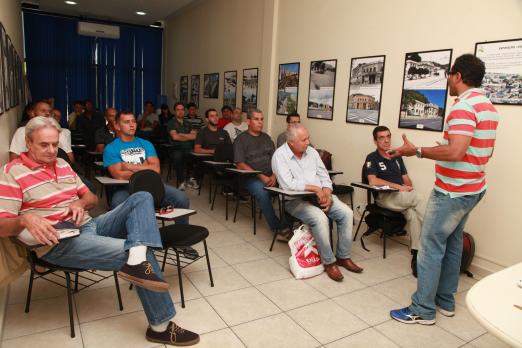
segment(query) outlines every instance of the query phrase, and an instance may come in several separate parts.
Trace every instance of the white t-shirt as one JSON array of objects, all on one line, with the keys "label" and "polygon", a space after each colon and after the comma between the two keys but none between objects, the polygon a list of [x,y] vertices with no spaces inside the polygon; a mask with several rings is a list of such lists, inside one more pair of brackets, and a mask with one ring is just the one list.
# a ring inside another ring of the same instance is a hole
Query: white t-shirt
[{"label": "white t-shirt", "polygon": [[[159,118],[157,114],[153,113],[152,113],[147,116],[147,120],[153,124],[154,122],[158,122],[159,124]],[[145,131],[151,131],[154,129],[151,127],[146,127],[141,130]],[[142,120],[143,116],[143,114],[140,114],[137,119],[137,122],[139,122]]]},{"label": "white t-shirt", "polygon": [[248,126],[246,122],[242,122],[239,126],[234,125],[232,122],[229,122],[223,129],[228,132],[232,142],[234,142],[235,138],[240,134],[248,129]]},{"label": "white t-shirt", "polygon": [[[19,127],[15,132],[12,139],[9,151],[18,155],[23,152],[26,152],[27,150],[25,138],[25,127]],[[69,129],[62,128],[59,137],[59,147],[67,153],[72,153],[71,142],[71,133]]]}]

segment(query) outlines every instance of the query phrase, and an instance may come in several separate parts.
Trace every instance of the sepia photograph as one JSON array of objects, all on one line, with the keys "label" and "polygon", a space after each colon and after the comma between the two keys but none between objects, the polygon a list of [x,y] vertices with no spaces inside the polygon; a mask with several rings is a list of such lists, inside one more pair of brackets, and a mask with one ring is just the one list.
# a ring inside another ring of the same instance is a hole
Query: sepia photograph
[{"label": "sepia photograph", "polygon": [[279,67],[278,82],[277,99],[276,114],[281,115],[286,115],[297,112],[299,77],[300,63],[288,63],[286,64],[280,64]]},{"label": "sepia photograph", "polygon": [[224,74],[224,82],[223,101],[223,105],[227,105],[233,108],[236,106],[236,97],[237,75],[237,71],[226,71]]},{"label": "sepia photograph", "polygon": [[425,89],[430,89],[441,90],[446,88],[447,82],[447,78],[450,67],[452,50],[450,49],[443,50],[407,53],[405,61],[404,78],[404,89],[412,89],[416,90]]},{"label": "sepia photograph", "polygon": [[310,77],[308,101],[307,117],[312,118],[331,120],[333,119],[333,114],[334,98],[336,75],[336,70],[337,60],[328,60],[312,61],[310,65]]},{"label": "sepia photograph", "polygon": [[350,71],[348,99],[346,117],[346,122],[351,123],[374,125],[379,125],[381,99],[384,73],[385,63],[385,55],[352,58]]},{"label": "sepia photograph", "polygon": [[181,76],[180,79],[180,93],[179,97],[180,102],[184,104],[185,106],[188,102],[188,76]]},{"label": "sepia photograph", "polygon": [[209,98],[216,99],[218,98],[219,82],[219,73],[213,73],[209,74],[204,74],[204,98]]},{"label": "sepia photograph", "polygon": [[508,40],[484,42],[476,43],[475,50],[475,56],[479,58],[484,62],[486,70],[482,83],[482,87],[493,104],[522,105],[522,39]]},{"label": "sepia photograph", "polygon": [[199,104],[200,84],[200,75],[192,75],[191,78],[191,83],[190,102],[194,102],[199,109]]},{"label": "sepia photograph", "polygon": [[258,68],[252,68],[248,69],[243,69],[242,96],[242,105],[241,107],[243,112],[248,112],[248,110],[253,108],[257,108],[258,81]]}]

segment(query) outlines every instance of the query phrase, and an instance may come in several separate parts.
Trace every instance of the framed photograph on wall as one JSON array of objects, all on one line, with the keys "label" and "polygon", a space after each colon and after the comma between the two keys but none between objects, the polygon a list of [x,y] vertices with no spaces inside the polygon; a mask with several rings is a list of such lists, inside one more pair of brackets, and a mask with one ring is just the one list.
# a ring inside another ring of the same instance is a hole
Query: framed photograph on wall
[{"label": "framed photograph on wall", "polygon": [[195,103],[198,108],[199,108],[199,104],[200,84],[200,75],[192,75],[191,78],[191,87],[190,98],[190,102]]},{"label": "framed photograph on wall", "polygon": [[379,125],[381,103],[383,80],[385,65],[385,55],[372,56],[352,58],[350,72],[348,97],[346,117],[346,122],[351,123],[374,125]]},{"label": "framed photograph on wall", "polygon": [[0,81],[3,85],[3,92],[4,110],[6,111],[10,109],[9,88],[9,80],[8,67],[9,69],[8,60],[8,56],[7,35],[5,29],[2,24],[1,29],[1,34],[0,43],[2,47],[2,54],[0,58],[2,61],[3,70],[3,74],[0,79]]},{"label": "framed photograph on wall", "polygon": [[252,68],[248,69],[243,69],[242,92],[242,108],[241,106],[243,112],[248,112],[248,110],[253,108],[257,108],[258,81],[258,68]]},{"label": "framed photograph on wall", "polygon": [[4,96],[5,92],[4,85],[4,58],[3,60],[4,54],[4,47],[2,39],[2,33],[4,33],[5,32],[3,27],[1,23],[0,24],[1,30],[0,37],[0,115],[3,114],[6,109],[6,107],[4,101]]},{"label": "framed photograph on wall", "polygon": [[522,105],[522,38],[518,39],[483,42],[475,43],[475,56],[481,59],[485,64],[486,71],[482,83],[482,87],[493,104],[518,105]]},{"label": "framed photograph on wall", "polygon": [[310,64],[310,76],[307,112],[307,117],[312,118],[329,120],[333,120],[333,114],[334,98],[336,75],[336,68],[337,62],[336,58],[331,60],[326,60],[312,61]]},{"label": "framed photograph on wall", "polygon": [[224,74],[224,80],[223,101],[223,105],[227,105],[233,108],[236,106],[237,71],[225,71]]},{"label": "framed photograph on wall", "polygon": [[204,98],[209,98],[216,99],[218,98],[219,82],[219,73],[213,73],[209,74],[204,74]]},{"label": "framed photograph on wall", "polygon": [[185,105],[188,103],[188,76],[181,76],[180,79],[180,90],[179,101]]},{"label": "framed photograph on wall", "polygon": [[300,63],[288,63],[284,64],[280,64],[279,67],[278,82],[277,99],[276,114],[281,115],[286,115],[297,112],[298,100],[299,75]]},{"label": "framed photograph on wall", "polygon": [[14,74],[14,58],[15,54],[14,51],[14,47],[11,40],[9,36],[7,35],[8,62],[8,80],[9,92],[10,108],[14,108],[16,105],[15,97]]},{"label": "framed photograph on wall", "polygon": [[447,93],[447,78],[451,63],[452,49],[446,49],[442,50],[405,53],[405,60],[403,80],[403,86],[400,107],[399,128],[405,128],[434,131],[442,132],[444,122]]}]

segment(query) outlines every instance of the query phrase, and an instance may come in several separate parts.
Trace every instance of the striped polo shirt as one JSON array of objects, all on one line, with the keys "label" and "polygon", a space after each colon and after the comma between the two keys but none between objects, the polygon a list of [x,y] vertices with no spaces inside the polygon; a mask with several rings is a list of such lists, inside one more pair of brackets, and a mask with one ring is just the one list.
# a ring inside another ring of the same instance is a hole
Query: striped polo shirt
[{"label": "striped polo shirt", "polygon": [[435,189],[450,196],[455,197],[480,193],[486,189],[485,168],[493,152],[499,118],[499,114],[482,89],[474,88],[467,90],[457,98],[451,108],[444,127],[444,134],[442,144],[448,144],[448,135],[462,135],[472,137],[464,157],[459,161],[436,161],[435,168],[436,174]]},{"label": "striped polo shirt", "polygon": [[[11,218],[30,213],[44,217],[52,223],[69,219],[72,215],[64,216],[64,210],[88,190],[81,180],[65,160],[58,158],[53,165],[45,165],[34,161],[28,157],[26,153],[21,153],[19,158],[4,165],[0,172],[0,218]],[[82,225],[89,221],[91,218],[86,211]],[[41,247],[48,251],[49,247]],[[38,252],[40,257],[44,252]]]}]

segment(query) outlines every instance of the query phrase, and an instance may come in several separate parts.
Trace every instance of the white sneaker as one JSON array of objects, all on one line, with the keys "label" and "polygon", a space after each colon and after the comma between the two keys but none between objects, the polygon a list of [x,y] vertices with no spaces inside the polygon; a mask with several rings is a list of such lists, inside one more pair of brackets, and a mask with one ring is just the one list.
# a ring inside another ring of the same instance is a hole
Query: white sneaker
[{"label": "white sneaker", "polygon": [[182,182],[178,187],[179,190],[184,191],[186,187],[186,183],[184,182]]},{"label": "white sneaker", "polygon": [[451,317],[455,316],[455,311],[449,311],[437,306],[437,310],[443,315],[447,317]]},{"label": "white sneaker", "polygon": [[186,186],[192,189],[194,189],[196,190],[200,188],[200,186],[195,178],[190,178]]}]

